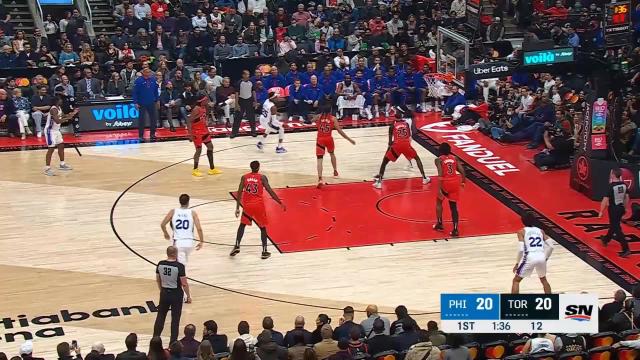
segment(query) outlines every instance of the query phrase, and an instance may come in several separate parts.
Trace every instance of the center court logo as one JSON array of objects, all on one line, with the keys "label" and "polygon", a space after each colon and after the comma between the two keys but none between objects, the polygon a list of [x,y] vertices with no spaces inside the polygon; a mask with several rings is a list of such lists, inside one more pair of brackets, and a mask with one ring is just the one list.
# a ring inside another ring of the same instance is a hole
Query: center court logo
[{"label": "center court logo", "polygon": [[591,320],[591,316],[593,312],[593,305],[567,305],[565,311],[565,319],[568,319],[582,322]]}]

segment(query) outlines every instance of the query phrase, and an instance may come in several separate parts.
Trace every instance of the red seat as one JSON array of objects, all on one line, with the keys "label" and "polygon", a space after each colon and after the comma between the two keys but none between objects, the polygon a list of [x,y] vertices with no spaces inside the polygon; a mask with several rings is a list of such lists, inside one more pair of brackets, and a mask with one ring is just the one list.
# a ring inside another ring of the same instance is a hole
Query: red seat
[{"label": "red seat", "polygon": [[506,356],[508,343],[502,340],[497,341],[483,344],[482,345],[482,350],[483,358],[488,359],[502,359]]},{"label": "red seat", "polygon": [[528,340],[527,338],[522,338],[524,339],[515,340],[510,342],[509,346],[512,354],[521,354],[524,347],[524,346]]},{"label": "red seat", "polygon": [[558,356],[558,360],[587,360],[588,358],[588,354],[584,352],[570,352],[566,353],[563,353]]},{"label": "red seat", "polygon": [[603,333],[598,333],[590,336],[590,340],[591,348],[606,346],[610,346],[619,341],[619,336],[614,332],[601,332]]},{"label": "red seat", "polygon": [[635,360],[639,358],[640,358],[640,351],[631,348],[624,347],[620,347],[615,350],[616,355],[617,360]]},{"label": "red seat", "polygon": [[469,343],[464,345],[465,346],[469,349],[469,352],[471,360],[475,360],[478,359],[479,352],[480,348],[480,346],[478,343],[474,342],[473,343]]},{"label": "red seat", "polygon": [[632,329],[621,332],[619,335],[622,340],[636,340],[640,338],[640,329]]},{"label": "red seat", "polygon": [[593,348],[589,350],[588,355],[588,359],[591,360],[613,360],[614,349],[610,346],[601,346],[599,347]]}]

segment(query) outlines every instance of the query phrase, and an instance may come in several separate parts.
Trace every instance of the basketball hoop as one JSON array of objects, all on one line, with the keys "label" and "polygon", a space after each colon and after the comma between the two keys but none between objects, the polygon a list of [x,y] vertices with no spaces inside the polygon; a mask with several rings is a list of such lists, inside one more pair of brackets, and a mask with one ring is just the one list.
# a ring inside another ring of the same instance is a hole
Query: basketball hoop
[{"label": "basketball hoop", "polygon": [[425,80],[427,85],[428,91],[428,97],[437,98],[441,98],[444,96],[449,94],[449,90],[447,89],[447,85],[452,82],[453,78],[453,73],[430,73],[425,75]]}]

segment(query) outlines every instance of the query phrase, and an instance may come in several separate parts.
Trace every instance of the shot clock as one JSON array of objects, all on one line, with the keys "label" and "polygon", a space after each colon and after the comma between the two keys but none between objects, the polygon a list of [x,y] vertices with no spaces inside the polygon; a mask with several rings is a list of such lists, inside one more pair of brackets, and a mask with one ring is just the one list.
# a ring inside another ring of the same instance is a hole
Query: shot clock
[{"label": "shot clock", "polygon": [[441,326],[444,332],[452,333],[598,333],[598,300],[596,295],[589,294],[441,294]]},{"label": "shot clock", "polygon": [[615,47],[628,45],[631,39],[631,5],[629,1],[611,1],[605,5],[605,15],[604,24],[605,42],[607,47]]}]

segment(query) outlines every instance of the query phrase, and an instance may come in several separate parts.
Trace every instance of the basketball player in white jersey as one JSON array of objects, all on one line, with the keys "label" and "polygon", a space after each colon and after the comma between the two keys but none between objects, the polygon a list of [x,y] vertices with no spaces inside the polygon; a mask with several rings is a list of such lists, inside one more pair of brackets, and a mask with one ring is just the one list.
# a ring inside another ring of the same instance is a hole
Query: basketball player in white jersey
[{"label": "basketball player in white jersey", "polygon": [[[344,109],[347,108],[357,109],[360,116],[364,118],[365,117],[364,110],[365,99],[361,94],[358,84],[352,82],[351,75],[346,74],[343,81],[338,83],[336,87],[337,102],[336,102],[338,109],[338,117],[342,119],[344,116]],[[352,116],[353,120],[357,120],[359,115],[353,114]]]},{"label": "basketball player in white jersey", "polygon": [[[195,211],[189,208],[189,202],[190,198],[188,194],[183,194],[179,196],[180,208],[171,209],[160,224],[166,240],[172,240],[174,245],[178,250],[177,258],[179,262],[186,266],[188,261],[189,256],[194,248],[194,244],[196,250],[200,250],[203,245],[203,233],[198,215]],[[173,230],[173,237],[171,237],[166,228],[167,223],[170,223]],[[197,232],[199,238],[197,244],[195,246],[194,228]]]},{"label": "basketball player in white jersey", "polygon": [[52,156],[57,147],[60,162],[58,169],[65,171],[73,170],[71,166],[65,163],[64,142],[62,134],[60,130],[61,124],[74,117],[78,110],[77,109],[69,114],[63,114],[61,107],[63,99],[64,98],[60,95],[55,96],[53,105],[48,113],[44,132],[45,138],[48,148],[46,155],[46,164],[44,170],[44,174],[48,176],[54,176],[55,174],[50,165],[51,165]]},{"label": "basketball player in white jersey", "polygon": [[263,142],[271,132],[278,132],[278,144],[276,148],[276,153],[286,153],[286,149],[282,145],[284,138],[284,128],[282,123],[278,117],[277,108],[274,102],[278,95],[276,92],[269,92],[267,100],[263,103],[262,110],[259,120],[261,125],[266,129],[263,135],[263,139],[258,141],[257,146],[258,149],[262,150],[264,146]]},{"label": "basketball player in white jersey", "polygon": [[519,250],[516,264],[513,269],[515,275],[513,279],[511,293],[518,295],[520,284],[523,278],[530,276],[535,268],[535,270],[543,286],[544,291],[547,295],[551,293],[551,287],[546,277],[547,266],[547,262],[553,250],[553,245],[551,240],[542,230],[535,226],[535,220],[532,213],[526,211],[521,217],[524,228],[518,231]]}]

